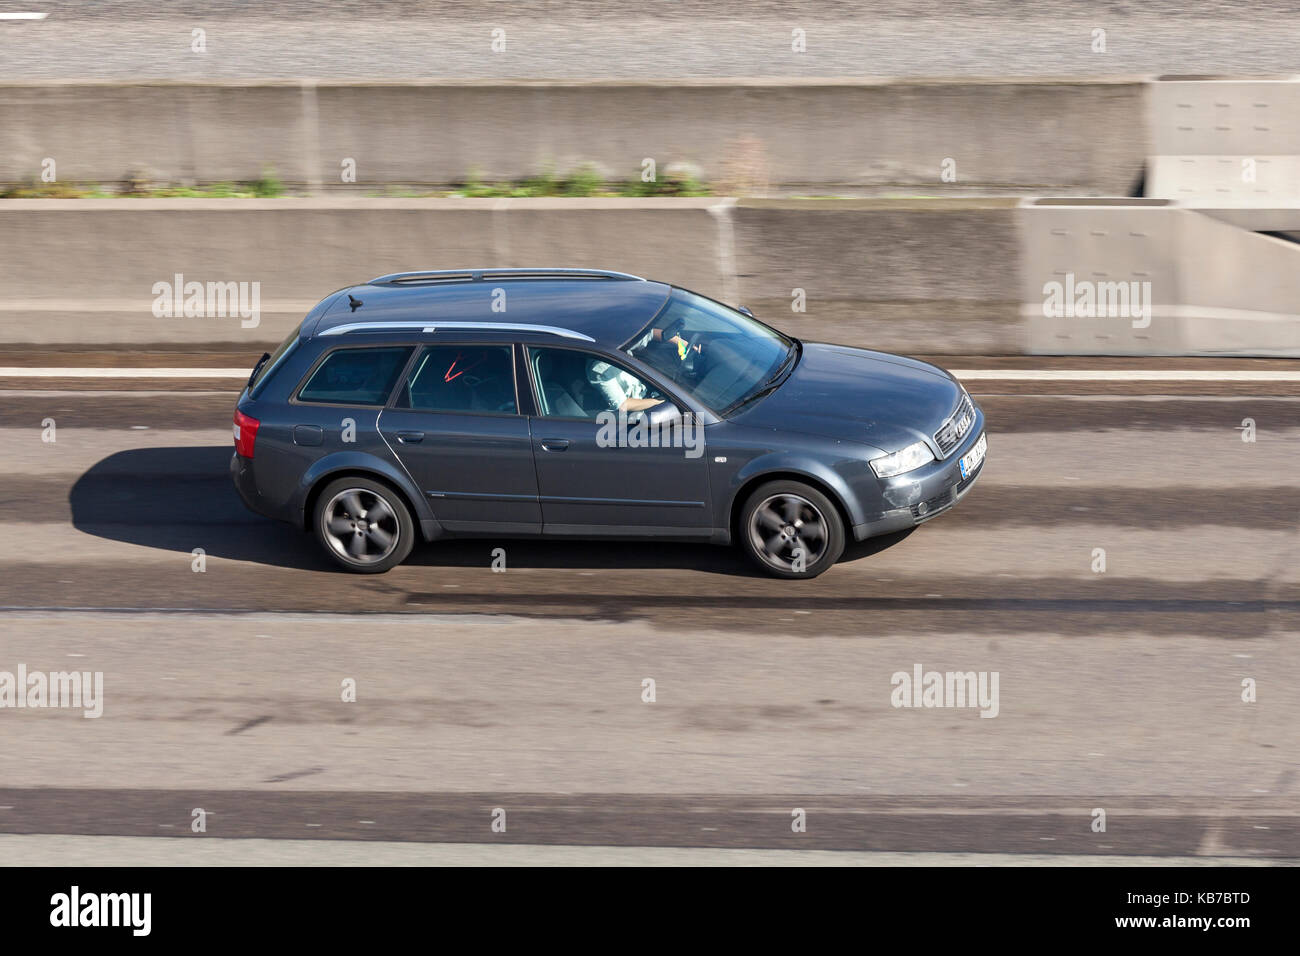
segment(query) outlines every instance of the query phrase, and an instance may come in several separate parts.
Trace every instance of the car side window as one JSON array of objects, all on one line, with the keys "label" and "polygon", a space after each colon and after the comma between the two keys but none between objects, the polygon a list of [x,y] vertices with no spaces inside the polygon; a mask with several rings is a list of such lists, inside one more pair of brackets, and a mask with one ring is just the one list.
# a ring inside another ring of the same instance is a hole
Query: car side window
[{"label": "car side window", "polygon": [[539,414],[544,417],[582,418],[594,420],[603,412],[617,411],[627,399],[665,399],[665,395],[652,385],[622,366],[596,354],[569,349],[528,347],[527,352],[539,395]]},{"label": "car side window", "polygon": [[331,353],[318,367],[298,393],[298,402],[357,405],[382,405],[386,403],[398,376],[409,358],[412,346],[398,347],[356,348],[340,348]]},{"label": "car side window", "polygon": [[427,347],[417,360],[396,401],[397,408],[438,412],[517,413],[514,367],[511,345],[449,345]]}]

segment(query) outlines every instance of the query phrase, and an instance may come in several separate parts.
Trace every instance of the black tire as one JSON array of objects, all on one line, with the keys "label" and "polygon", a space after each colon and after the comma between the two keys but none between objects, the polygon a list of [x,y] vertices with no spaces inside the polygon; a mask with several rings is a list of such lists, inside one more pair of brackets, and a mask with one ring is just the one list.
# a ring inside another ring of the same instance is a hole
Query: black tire
[{"label": "black tire", "polygon": [[326,553],[345,569],[357,573],[383,573],[401,563],[410,553],[415,543],[415,525],[400,495],[383,482],[357,476],[340,478],[330,482],[317,497],[312,522],[314,534]]},{"label": "black tire", "polygon": [[[845,543],[844,524],[836,505],[817,489],[797,481],[777,480],[760,485],[748,498],[741,511],[737,532],[738,544],[754,563],[770,575],[791,579],[814,578],[830,568],[842,554]],[[796,549],[803,549],[801,562]],[[809,533],[815,528],[819,533]]]}]

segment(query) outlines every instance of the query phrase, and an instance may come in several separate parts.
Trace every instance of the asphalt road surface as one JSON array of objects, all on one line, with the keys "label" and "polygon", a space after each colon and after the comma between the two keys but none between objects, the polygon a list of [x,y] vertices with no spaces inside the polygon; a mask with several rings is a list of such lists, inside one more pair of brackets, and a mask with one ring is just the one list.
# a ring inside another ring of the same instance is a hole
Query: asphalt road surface
[{"label": "asphalt road surface", "polygon": [[[1006,0],[877,0],[863,4],[845,0],[740,2],[601,0],[591,3],[419,0],[320,3],[291,0],[268,5],[240,0],[206,0],[161,4],[139,0],[0,0],[0,80],[177,78],[182,79],[317,78],[361,79],[460,78],[603,78],[1025,75],[1253,74],[1294,73],[1300,36],[1300,5],[1293,0],[1250,3],[1119,2],[1085,3],[1046,0],[1026,6]],[[503,30],[504,48],[493,49],[494,30]],[[201,52],[193,49],[195,29],[204,31]],[[802,31],[803,50],[794,50],[795,30]],[[1098,30],[1104,31],[1104,51],[1097,49]],[[41,19],[4,19],[33,14]]]},{"label": "asphalt road surface", "polygon": [[[721,851],[855,851],[844,862],[895,860],[874,854],[1015,854],[1004,859],[1300,859],[1296,726],[1300,726],[1300,384],[1294,381],[1145,381],[1136,370],[1300,371],[1300,362],[944,358],[949,368],[989,371],[967,383],[988,414],[989,456],[981,481],[957,508],[914,531],[858,546],[822,578],[797,584],[759,577],[729,549],[695,545],[467,540],[421,547],[405,565],[379,578],[335,572],[306,534],[245,512],[227,479],[234,381],[216,374],[233,356],[138,356],[144,364],[208,368],[211,378],[93,378],[94,355],[27,353],[0,357],[0,505],[7,545],[0,553],[0,671],[103,671],[102,717],[86,720],[79,709],[0,709],[0,835],[3,845],[36,856],[94,838],[152,839],[140,858],[192,861],[178,841],[238,839],[262,862],[317,840],[316,860],[410,861],[394,844],[467,845],[454,859],[504,860],[502,845],[711,848]],[[996,717],[974,708],[895,708],[892,677],[923,670],[998,673]],[[1084,367],[1116,377],[1085,381],[1029,375]],[[38,371],[48,366],[86,366],[86,378]],[[506,572],[490,569],[495,547],[505,548]],[[55,419],[55,442],[42,441],[45,418]],[[204,810],[205,833],[191,831],[195,809]],[[1247,417],[1257,440],[1241,440]]]}]

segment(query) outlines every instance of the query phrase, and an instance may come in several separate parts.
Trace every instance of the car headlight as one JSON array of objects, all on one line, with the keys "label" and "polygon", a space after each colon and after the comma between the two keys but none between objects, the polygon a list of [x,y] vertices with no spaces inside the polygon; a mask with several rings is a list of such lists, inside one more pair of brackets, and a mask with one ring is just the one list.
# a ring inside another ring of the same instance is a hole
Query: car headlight
[{"label": "car headlight", "polygon": [[872,460],[868,463],[879,478],[889,478],[913,470],[934,460],[933,453],[924,441],[918,441],[892,454]]}]

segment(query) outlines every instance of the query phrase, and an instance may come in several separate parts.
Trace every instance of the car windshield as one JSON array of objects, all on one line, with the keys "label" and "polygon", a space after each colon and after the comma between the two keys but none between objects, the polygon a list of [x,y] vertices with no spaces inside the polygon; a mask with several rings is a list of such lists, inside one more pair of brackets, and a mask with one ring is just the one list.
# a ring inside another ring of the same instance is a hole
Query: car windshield
[{"label": "car windshield", "polygon": [[662,311],[623,349],[627,354],[649,365],[712,411],[724,412],[757,395],[777,379],[797,353],[794,341],[747,315],[685,290],[674,289]]}]

